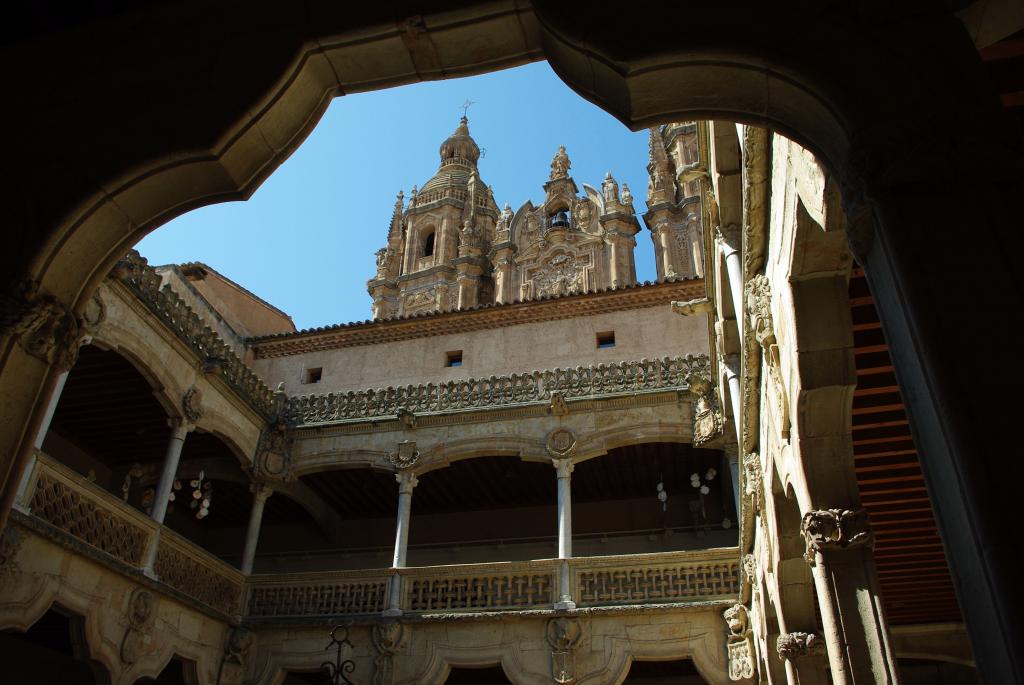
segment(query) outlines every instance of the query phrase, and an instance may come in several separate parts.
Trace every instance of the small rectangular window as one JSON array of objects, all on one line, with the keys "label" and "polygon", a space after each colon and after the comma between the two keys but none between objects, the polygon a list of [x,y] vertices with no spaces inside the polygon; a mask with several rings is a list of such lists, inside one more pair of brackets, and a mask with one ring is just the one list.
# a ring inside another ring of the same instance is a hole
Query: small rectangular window
[{"label": "small rectangular window", "polygon": [[463,361],[463,353],[461,349],[456,351],[450,351],[446,353],[446,367],[458,367],[462,365]]},{"label": "small rectangular window", "polygon": [[307,384],[318,383],[321,381],[323,371],[322,367],[317,367],[315,368],[309,368],[305,370],[303,382]]},{"label": "small rectangular window", "polygon": [[598,332],[596,335],[596,345],[598,349],[610,348],[614,348],[616,344],[615,341],[615,335],[614,331],[607,331],[605,332]]}]

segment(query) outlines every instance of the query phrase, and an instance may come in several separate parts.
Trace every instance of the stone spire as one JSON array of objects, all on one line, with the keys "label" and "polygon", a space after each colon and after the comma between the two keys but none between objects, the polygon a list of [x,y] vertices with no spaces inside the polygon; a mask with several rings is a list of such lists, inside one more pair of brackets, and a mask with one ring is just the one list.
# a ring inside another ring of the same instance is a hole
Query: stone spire
[{"label": "stone spire", "polygon": [[651,127],[649,131],[650,135],[650,148],[648,170],[649,174],[648,205],[674,200],[675,194],[673,179],[672,164],[665,150],[663,137],[658,127]]},{"label": "stone spire", "polygon": [[404,191],[399,191],[396,198],[388,235],[389,239],[400,238],[402,230],[402,222],[404,210]]}]

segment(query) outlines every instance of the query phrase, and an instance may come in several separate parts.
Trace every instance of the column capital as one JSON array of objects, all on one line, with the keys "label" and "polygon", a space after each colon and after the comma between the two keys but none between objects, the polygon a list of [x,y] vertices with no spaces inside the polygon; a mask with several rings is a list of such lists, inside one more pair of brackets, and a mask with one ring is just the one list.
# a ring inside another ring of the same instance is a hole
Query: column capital
[{"label": "column capital", "polygon": [[723,253],[727,256],[735,252],[739,252],[741,247],[741,232],[739,226],[731,223],[725,226],[720,226],[716,228],[716,238],[722,243],[723,249]]},{"label": "column capital", "polygon": [[564,457],[560,458],[554,458],[551,460],[553,465],[557,472],[558,479],[569,478],[574,469],[574,464],[571,457]]},{"label": "column capital", "polygon": [[740,372],[740,358],[739,354],[733,353],[731,354],[726,354],[721,360],[721,364],[727,377],[739,376]]},{"label": "column capital", "polygon": [[269,484],[261,481],[252,481],[250,484],[250,491],[254,497],[254,502],[264,503],[269,497],[273,495],[275,491]]},{"label": "column capital", "polygon": [[413,471],[405,469],[396,472],[395,477],[399,485],[399,494],[411,494],[418,483],[418,477]]},{"label": "column capital", "polygon": [[837,509],[815,510],[806,512],[801,522],[801,532],[805,538],[806,544],[805,559],[813,566],[819,553],[870,544],[873,538],[867,511],[863,508],[855,510]]},{"label": "column capital", "polygon": [[824,656],[826,652],[826,643],[821,637],[814,633],[800,632],[793,632],[780,635],[777,639],[776,646],[780,658],[787,660],[796,658],[814,656]]},{"label": "column capital", "polygon": [[167,421],[168,427],[171,428],[172,433],[171,437],[173,438],[184,439],[186,435],[195,429],[195,424],[182,417],[170,417]]}]

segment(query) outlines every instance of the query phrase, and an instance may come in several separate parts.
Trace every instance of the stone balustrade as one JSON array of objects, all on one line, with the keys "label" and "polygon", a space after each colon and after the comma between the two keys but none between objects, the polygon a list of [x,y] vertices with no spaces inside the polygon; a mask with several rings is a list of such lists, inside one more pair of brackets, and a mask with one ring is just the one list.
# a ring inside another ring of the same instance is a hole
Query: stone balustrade
[{"label": "stone balustrade", "polygon": [[243,594],[245,575],[187,540],[59,462],[37,450],[35,463],[19,502],[19,509],[28,513],[27,518],[43,522],[47,533],[86,553],[100,563],[105,563],[121,571],[141,572],[150,545],[158,545],[153,572],[159,582],[202,605],[227,615],[238,615]]},{"label": "stone balustrade", "polygon": [[[560,561],[555,559],[427,567],[246,576],[43,453],[39,452],[19,505],[25,518],[42,522],[45,534],[59,539],[119,571],[137,575],[150,545],[158,544],[153,571],[157,583],[217,613],[258,619],[380,614],[390,606],[391,578],[399,574],[399,606],[404,612],[426,614],[534,610],[552,610]],[[573,596],[580,607],[701,602],[735,598],[739,591],[739,555],[733,547],[637,555],[569,558],[568,562]]]},{"label": "stone balustrade", "polygon": [[394,418],[402,409],[419,415],[548,403],[557,395],[564,400],[596,398],[652,392],[688,390],[690,376],[710,377],[709,362],[706,355],[620,362],[444,382],[335,393],[289,397],[286,412],[289,422],[296,426],[311,426],[363,421],[381,418]]}]

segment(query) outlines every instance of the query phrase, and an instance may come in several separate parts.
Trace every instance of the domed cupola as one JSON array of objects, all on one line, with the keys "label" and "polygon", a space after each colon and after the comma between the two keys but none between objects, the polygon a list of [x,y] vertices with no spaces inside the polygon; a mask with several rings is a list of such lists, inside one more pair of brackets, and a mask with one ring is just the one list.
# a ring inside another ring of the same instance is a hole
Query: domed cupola
[{"label": "domed cupola", "polygon": [[468,127],[468,119],[463,115],[455,132],[444,141],[440,147],[441,167],[451,164],[457,164],[465,166],[475,166],[480,156],[480,150],[478,146],[470,135]]}]

